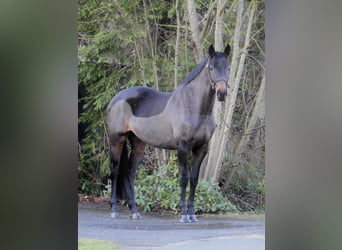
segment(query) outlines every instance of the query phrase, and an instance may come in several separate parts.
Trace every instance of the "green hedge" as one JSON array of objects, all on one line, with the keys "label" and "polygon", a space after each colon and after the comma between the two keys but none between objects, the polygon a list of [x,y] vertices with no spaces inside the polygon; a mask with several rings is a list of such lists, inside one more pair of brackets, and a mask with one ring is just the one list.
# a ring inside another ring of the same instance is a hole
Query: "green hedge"
[{"label": "green hedge", "polygon": [[[179,211],[180,195],[180,190],[178,174],[178,167],[175,162],[176,158],[172,156],[168,165],[163,166],[158,170],[149,175],[142,167],[138,173],[138,177],[135,183],[136,197],[137,204],[145,211],[149,211],[170,210],[176,213]],[[195,212],[206,213],[229,212],[233,212],[237,211],[236,207],[228,200],[224,198],[217,183],[211,183],[200,180],[198,184],[195,199]],[[187,194],[189,191],[189,184],[187,188]]]}]

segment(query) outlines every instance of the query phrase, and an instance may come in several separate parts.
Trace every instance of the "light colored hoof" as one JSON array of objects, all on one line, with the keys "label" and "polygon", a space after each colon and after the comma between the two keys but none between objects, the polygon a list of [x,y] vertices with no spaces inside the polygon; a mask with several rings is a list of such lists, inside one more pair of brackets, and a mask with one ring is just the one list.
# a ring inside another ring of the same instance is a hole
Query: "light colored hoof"
[{"label": "light colored hoof", "polygon": [[141,219],[141,217],[140,213],[132,213],[131,215],[131,219],[135,220],[140,219]]},{"label": "light colored hoof", "polygon": [[181,217],[180,222],[183,223],[190,223],[190,220],[189,215],[181,215]]},{"label": "light colored hoof", "polygon": [[112,212],[110,216],[110,217],[114,219],[118,219],[119,217],[117,212]]},{"label": "light colored hoof", "polygon": [[195,214],[191,215],[189,217],[190,222],[198,222],[198,220],[195,215]]}]

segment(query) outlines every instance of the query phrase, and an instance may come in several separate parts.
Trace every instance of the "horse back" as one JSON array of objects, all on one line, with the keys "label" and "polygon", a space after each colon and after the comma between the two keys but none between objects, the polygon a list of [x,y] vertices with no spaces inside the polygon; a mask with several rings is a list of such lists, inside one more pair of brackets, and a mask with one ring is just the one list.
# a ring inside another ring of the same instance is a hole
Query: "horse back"
[{"label": "horse back", "polygon": [[134,116],[139,117],[148,117],[160,114],[164,109],[169,99],[172,94],[171,92],[164,92],[158,91],[147,87],[137,86],[133,87],[120,91],[117,95],[116,94],[110,103],[107,110],[109,114],[111,109],[118,101],[123,100],[129,105],[131,109]]}]

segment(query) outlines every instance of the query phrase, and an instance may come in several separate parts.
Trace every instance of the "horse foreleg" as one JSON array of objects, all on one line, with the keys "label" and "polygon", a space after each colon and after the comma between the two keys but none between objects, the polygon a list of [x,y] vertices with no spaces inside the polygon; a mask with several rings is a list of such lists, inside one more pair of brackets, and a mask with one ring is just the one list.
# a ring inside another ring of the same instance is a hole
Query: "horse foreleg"
[{"label": "horse foreleg", "polygon": [[180,183],[181,195],[180,203],[181,213],[181,217],[180,221],[183,223],[187,223],[190,222],[187,210],[186,203],[186,188],[188,184],[189,179],[187,161],[188,151],[189,153],[188,145],[185,143],[180,143],[178,150],[178,154],[179,172]]},{"label": "horse foreleg", "polygon": [[198,183],[198,179],[200,170],[200,167],[205,156],[208,150],[208,146],[209,145],[205,144],[199,147],[200,148],[193,149],[192,154],[193,152],[192,159],[192,170],[190,180],[190,190],[187,204],[188,208],[188,212],[190,221],[193,222],[198,222],[198,221],[195,215],[194,204],[194,200],[196,189]]}]

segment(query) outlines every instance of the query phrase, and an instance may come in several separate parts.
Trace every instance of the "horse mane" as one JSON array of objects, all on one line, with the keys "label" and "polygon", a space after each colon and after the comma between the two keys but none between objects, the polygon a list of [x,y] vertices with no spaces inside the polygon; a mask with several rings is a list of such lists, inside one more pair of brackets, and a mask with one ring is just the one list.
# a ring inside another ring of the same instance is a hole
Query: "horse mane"
[{"label": "horse mane", "polygon": [[196,78],[198,74],[202,71],[207,62],[209,58],[208,56],[204,58],[202,62],[197,65],[185,78],[181,83],[180,85],[185,85],[189,83],[194,79]]}]

